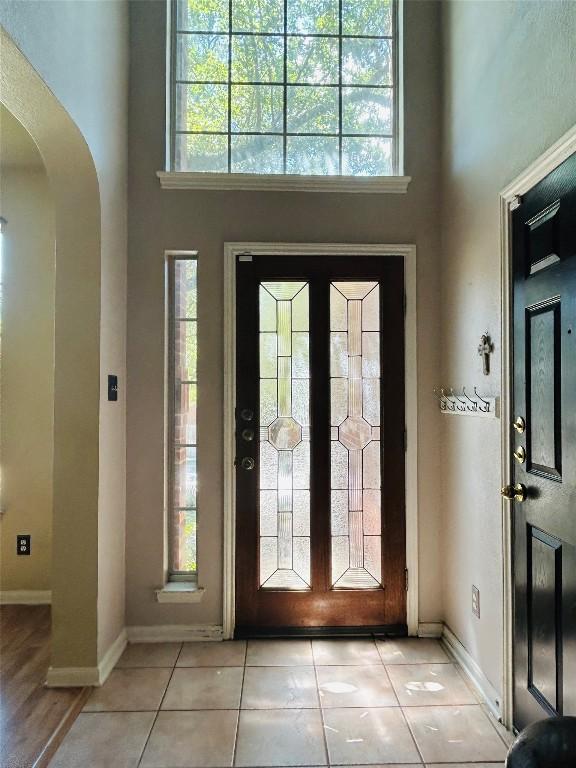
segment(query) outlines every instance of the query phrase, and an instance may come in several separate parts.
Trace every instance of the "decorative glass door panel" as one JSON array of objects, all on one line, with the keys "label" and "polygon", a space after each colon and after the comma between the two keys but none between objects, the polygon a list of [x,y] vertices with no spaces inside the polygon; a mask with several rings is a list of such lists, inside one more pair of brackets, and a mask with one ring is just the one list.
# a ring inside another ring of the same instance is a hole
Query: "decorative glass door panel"
[{"label": "decorative glass door panel", "polygon": [[260,514],[260,586],[264,589],[310,589],[310,390],[309,337],[309,292],[307,282],[282,282],[261,282],[259,289],[260,416]]},{"label": "decorative glass door panel", "polygon": [[332,584],[334,588],[377,588],[381,586],[381,546],[380,399],[380,290],[377,282],[332,282],[330,289],[331,422],[331,550]]},{"label": "decorative glass door panel", "polygon": [[272,257],[259,256],[237,262],[237,302],[236,559],[236,630],[239,637],[275,632],[350,627],[405,633],[405,572],[404,461],[403,260],[399,257],[378,258]]}]

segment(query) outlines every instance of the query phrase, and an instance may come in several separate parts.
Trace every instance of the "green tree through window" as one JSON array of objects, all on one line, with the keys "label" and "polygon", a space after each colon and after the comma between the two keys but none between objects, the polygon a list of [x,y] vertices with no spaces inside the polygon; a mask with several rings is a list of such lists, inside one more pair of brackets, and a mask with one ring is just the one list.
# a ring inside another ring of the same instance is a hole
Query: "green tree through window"
[{"label": "green tree through window", "polygon": [[225,173],[379,176],[396,174],[395,149],[396,122],[395,117],[395,0],[175,0],[173,27],[173,77],[172,166],[174,170]]}]

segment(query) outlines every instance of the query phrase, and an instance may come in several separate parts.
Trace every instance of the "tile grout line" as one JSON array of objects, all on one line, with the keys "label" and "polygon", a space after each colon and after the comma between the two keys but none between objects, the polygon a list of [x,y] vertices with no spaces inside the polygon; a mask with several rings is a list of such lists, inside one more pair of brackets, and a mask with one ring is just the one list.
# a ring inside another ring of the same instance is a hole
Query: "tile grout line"
[{"label": "tile grout line", "polygon": [[242,708],[242,703],[246,670],[246,666],[249,640],[245,641],[244,659],[241,685],[236,726],[230,767],[235,765],[238,742],[240,719]]},{"label": "tile grout line", "polygon": [[177,654],[165,689],[158,706],[149,732],[142,749],[140,757],[137,764],[137,768],[141,768],[144,754],[148,745],[154,728],[161,710],[162,704],[165,698],[173,676],[176,669],[176,666],[183,649],[184,643],[180,643],[180,648]]},{"label": "tile grout line", "polygon": [[315,681],[316,681],[316,689],[318,700],[318,704],[320,712],[320,716],[322,735],[325,753],[326,766],[330,766],[331,761],[326,733],[326,725],[324,717],[324,710],[322,706],[316,661],[314,651],[313,643],[310,640],[311,646],[311,650]]}]

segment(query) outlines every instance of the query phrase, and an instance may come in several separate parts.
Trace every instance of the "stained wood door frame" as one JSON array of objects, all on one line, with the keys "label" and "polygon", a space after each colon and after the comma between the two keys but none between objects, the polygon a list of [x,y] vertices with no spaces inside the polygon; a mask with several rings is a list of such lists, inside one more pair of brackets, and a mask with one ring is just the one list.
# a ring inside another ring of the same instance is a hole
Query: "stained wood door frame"
[{"label": "stained wood door frame", "polygon": [[[501,291],[502,334],[501,340],[501,486],[512,483],[511,446],[510,435],[512,392],[512,340],[513,336],[512,297],[512,264],[511,217],[517,197],[525,194],[576,152],[576,124],[508,185],[500,194]],[[511,504],[502,499],[503,615],[503,670],[501,715],[504,725],[510,730],[513,726],[513,549]]]},{"label": "stained wood door frame", "polygon": [[236,257],[242,255],[274,256],[307,255],[373,256],[378,257],[403,256],[406,300],[405,327],[405,419],[407,439],[406,461],[406,566],[408,570],[407,611],[408,635],[418,635],[418,517],[417,450],[418,434],[417,405],[417,325],[416,296],[416,246],[411,244],[324,244],[231,242],[224,244],[224,509],[223,630],[224,638],[233,638],[235,624],[235,597],[236,497],[234,459],[235,455],[236,349]]}]

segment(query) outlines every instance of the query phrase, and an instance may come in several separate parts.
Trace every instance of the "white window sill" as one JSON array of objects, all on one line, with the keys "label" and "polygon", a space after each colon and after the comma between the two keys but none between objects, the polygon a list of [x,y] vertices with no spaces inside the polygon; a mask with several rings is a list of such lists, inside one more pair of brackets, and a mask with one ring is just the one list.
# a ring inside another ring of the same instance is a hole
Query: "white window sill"
[{"label": "white window sill", "polygon": [[406,194],[411,180],[410,176],[357,177],[349,176],[315,176],[240,174],[217,173],[173,172],[157,171],[162,189],[240,190],[263,191],[289,191],[349,193]]},{"label": "white window sill", "polygon": [[156,590],[156,600],[160,603],[197,603],[201,602],[205,591],[203,587],[198,587],[195,582],[175,581],[166,583],[164,588]]}]

